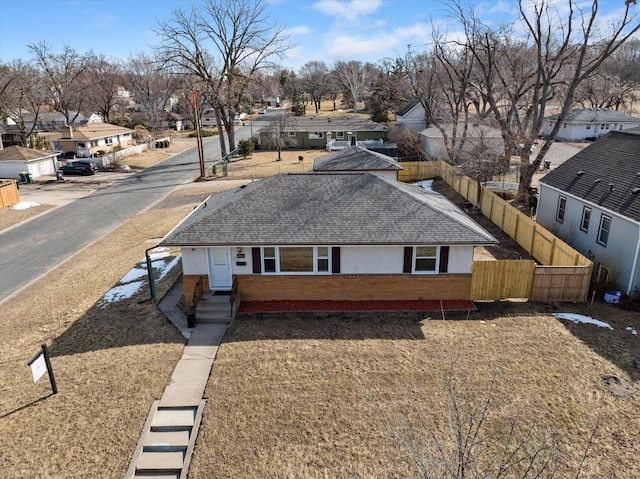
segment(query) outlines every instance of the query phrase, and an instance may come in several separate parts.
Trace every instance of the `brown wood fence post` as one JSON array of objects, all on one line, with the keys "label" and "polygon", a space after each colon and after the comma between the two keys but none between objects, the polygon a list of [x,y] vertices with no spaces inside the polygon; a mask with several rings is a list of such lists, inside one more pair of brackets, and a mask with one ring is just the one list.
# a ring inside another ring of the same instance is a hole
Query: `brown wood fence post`
[{"label": "brown wood fence post", "polygon": [[549,264],[552,265],[553,265],[554,256],[555,256],[556,241],[556,237],[554,236],[551,243],[551,250]]},{"label": "brown wood fence post", "polygon": [[529,253],[533,255],[534,246],[536,233],[536,223],[534,223],[533,226],[532,230],[532,234],[531,241],[529,249]]}]

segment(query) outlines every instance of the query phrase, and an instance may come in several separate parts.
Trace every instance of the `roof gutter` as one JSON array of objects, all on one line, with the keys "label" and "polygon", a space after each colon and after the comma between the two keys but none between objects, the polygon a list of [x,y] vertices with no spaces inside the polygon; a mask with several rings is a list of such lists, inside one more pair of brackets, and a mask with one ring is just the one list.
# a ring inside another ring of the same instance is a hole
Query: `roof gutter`
[{"label": "roof gutter", "polygon": [[640,229],[637,244],[636,250],[633,263],[630,274],[629,281],[626,292],[628,296],[631,292],[635,271],[636,271],[640,255]]}]

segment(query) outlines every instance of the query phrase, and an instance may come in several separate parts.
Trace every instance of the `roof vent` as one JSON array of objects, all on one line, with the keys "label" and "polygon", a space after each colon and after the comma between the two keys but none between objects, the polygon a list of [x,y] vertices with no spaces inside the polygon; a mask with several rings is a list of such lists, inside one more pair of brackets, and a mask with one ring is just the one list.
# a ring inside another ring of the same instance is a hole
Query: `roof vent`
[{"label": "roof vent", "polygon": [[632,194],[639,194],[640,192],[640,187],[635,187],[637,188],[633,188],[631,191]]},{"label": "roof vent", "polygon": [[614,187],[614,184],[613,183],[609,183],[609,191],[613,191]]},{"label": "roof vent", "polygon": [[595,180],[594,179],[594,184],[596,184],[600,183],[601,180],[599,178]]},{"label": "roof vent", "polygon": [[585,172],[581,170],[577,172],[576,175],[578,176],[582,176]]}]

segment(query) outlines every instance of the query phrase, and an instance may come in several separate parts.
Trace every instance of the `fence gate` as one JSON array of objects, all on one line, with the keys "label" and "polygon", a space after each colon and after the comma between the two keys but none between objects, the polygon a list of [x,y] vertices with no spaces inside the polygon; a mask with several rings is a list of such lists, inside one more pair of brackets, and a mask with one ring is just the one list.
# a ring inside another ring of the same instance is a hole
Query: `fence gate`
[{"label": "fence gate", "polygon": [[587,301],[591,276],[592,266],[542,266],[538,265],[535,269],[531,300],[552,302],[557,301],[561,302],[565,301],[570,302],[582,302]]},{"label": "fence gate", "polygon": [[512,298],[530,298],[535,266],[534,260],[499,260],[497,261],[473,261],[472,268],[471,300],[491,301]]}]

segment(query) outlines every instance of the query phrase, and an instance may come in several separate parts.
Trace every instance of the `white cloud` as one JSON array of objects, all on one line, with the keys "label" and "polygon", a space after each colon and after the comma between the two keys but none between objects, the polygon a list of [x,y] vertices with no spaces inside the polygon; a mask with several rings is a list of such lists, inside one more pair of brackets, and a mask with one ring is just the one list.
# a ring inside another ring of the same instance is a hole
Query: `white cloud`
[{"label": "white cloud", "polygon": [[287,29],[284,32],[285,35],[291,35],[289,36],[300,35],[307,35],[311,34],[311,29],[309,26],[301,25],[302,26],[298,26]]},{"label": "white cloud", "polygon": [[339,0],[319,0],[311,7],[328,16],[334,16],[338,18],[344,18],[350,20],[355,20],[362,16],[371,14],[378,10],[382,5],[382,0],[351,0],[347,2]]}]

